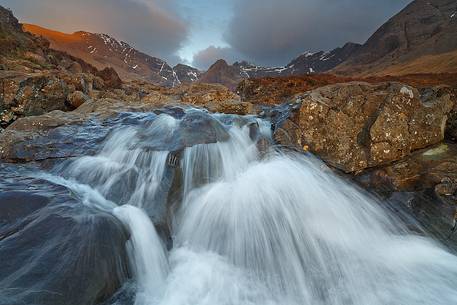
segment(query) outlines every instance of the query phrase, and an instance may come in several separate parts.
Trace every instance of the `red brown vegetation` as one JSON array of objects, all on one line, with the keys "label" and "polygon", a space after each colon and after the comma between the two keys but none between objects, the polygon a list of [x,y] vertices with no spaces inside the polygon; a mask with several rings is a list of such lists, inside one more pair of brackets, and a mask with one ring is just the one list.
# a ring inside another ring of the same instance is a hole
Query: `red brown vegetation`
[{"label": "red brown vegetation", "polygon": [[344,83],[354,81],[359,81],[371,83],[392,82],[401,82],[417,88],[423,88],[441,85],[446,85],[451,87],[457,92],[457,73],[443,73],[439,74],[413,74],[401,76],[393,76],[371,77],[364,78],[362,77],[342,77],[329,74],[322,74],[282,77],[271,77],[252,79],[245,79],[237,86],[237,92],[243,100],[256,104],[267,104],[271,105],[284,103],[296,94],[305,92],[320,87],[337,83]]}]

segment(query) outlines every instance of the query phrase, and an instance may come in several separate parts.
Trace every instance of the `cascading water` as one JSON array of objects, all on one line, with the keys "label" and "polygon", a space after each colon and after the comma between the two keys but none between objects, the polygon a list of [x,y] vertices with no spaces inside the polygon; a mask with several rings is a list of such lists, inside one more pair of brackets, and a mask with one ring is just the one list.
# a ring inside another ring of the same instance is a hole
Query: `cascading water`
[{"label": "cascading water", "polygon": [[139,305],[146,304],[157,304],[163,291],[164,291],[166,278],[168,274],[168,264],[164,248],[156,231],[153,225],[146,214],[141,210],[128,204],[120,207],[115,208],[113,212],[128,228],[131,233],[131,238],[127,246],[134,274],[137,281],[137,294],[135,304]]},{"label": "cascading water", "polygon": [[[252,119],[248,123],[224,125],[230,138],[226,141],[182,147],[182,201],[174,215],[172,231],[173,248],[167,253],[151,222],[158,215],[164,216],[163,205],[167,173],[167,150],[151,149],[151,142],[160,134],[161,141],[171,141],[182,121],[162,113],[150,124],[128,127],[113,133],[98,156],[81,158],[58,169],[63,178],[53,178],[54,182],[67,186],[82,197],[94,196],[86,201],[110,211],[124,223],[131,235],[128,249],[136,284],[136,305],[165,304],[169,305],[190,304],[268,304],[351,305],[419,304],[440,305],[457,304],[457,258],[429,239],[411,233],[371,197],[332,174],[328,168],[314,157],[291,153],[272,152],[261,158],[248,125],[260,123]],[[261,126],[262,136],[267,136],[265,127]],[[225,122],[221,116],[212,116],[221,122]]]}]

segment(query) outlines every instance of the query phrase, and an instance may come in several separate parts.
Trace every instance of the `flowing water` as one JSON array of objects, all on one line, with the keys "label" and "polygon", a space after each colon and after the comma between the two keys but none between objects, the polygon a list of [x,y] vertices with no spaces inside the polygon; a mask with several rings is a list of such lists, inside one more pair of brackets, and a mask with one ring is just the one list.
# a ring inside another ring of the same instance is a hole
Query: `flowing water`
[{"label": "flowing water", "polygon": [[[170,204],[168,194],[172,188],[168,150],[150,149],[150,142],[160,136],[161,141],[171,142],[182,121],[162,113],[149,124],[121,128],[111,134],[98,155],[80,158],[60,166],[51,174],[44,177],[77,193],[85,204],[113,213],[126,227],[131,235],[127,248],[134,279],[134,305],[234,304],[378,305],[457,304],[457,258],[431,239],[411,233],[396,217],[385,210],[371,197],[335,175],[322,163],[313,156],[279,151],[259,152],[256,143],[259,137],[270,138],[268,123],[249,119],[248,123],[221,116],[213,116],[228,133],[228,140],[184,147],[177,167],[182,171],[182,196]],[[170,226],[172,245],[168,250],[152,223],[163,223],[164,216]],[[259,136],[252,137],[252,125],[259,125]],[[115,298],[113,304],[124,305],[123,301]]]}]

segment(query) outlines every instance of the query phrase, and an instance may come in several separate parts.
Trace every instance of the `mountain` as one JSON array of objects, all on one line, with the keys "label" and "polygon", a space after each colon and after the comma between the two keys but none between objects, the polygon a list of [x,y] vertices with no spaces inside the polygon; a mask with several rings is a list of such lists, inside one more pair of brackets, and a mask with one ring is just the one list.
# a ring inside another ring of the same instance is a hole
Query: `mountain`
[{"label": "mountain", "polygon": [[333,72],[345,74],[372,75],[388,74],[395,75],[415,73],[434,73],[457,72],[457,0],[415,0],[384,24],[345,62],[336,68]]},{"label": "mountain", "polygon": [[173,67],[173,69],[179,82],[185,84],[189,84],[198,81],[202,74],[203,73],[199,70],[190,66],[182,64],[177,64],[177,65]]},{"label": "mountain", "polygon": [[[134,80],[138,79],[150,81],[158,85],[172,87],[180,84],[180,78],[175,70],[164,61],[158,58],[150,56],[137,50],[128,44],[105,34],[97,34],[81,31],[70,34],[55,31],[31,24],[24,24],[23,26],[26,31],[49,40],[53,49],[63,51],[74,56],[82,59],[100,69],[108,67],[113,67],[124,80]],[[178,68],[181,71],[187,70],[181,75],[184,82],[195,78],[193,73],[192,76],[186,76],[187,71],[195,71],[196,69],[181,64]]]},{"label": "mountain", "polygon": [[206,72],[201,75],[199,82],[204,83],[216,83],[221,84],[227,87],[232,90],[235,90],[238,84],[244,77],[241,73],[241,71],[238,66],[233,65],[229,65],[225,60],[220,59],[213,64]]},{"label": "mountain", "polygon": [[313,53],[311,52],[306,52],[302,54],[283,67],[267,67],[257,66],[246,61],[236,62],[232,65],[228,65],[224,60],[219,60],[208,69],[200,78],[199,82],[214,83],[220,83],[234,90],[240,81],[247,78],[252,78],[275,77],[313,74],[326,72],[334,68],[343,62],[362,46],[354,43],[346,43],[343,47],[337,48],[331,51],[327,52],[322,51]]},{"label": "mountain", "polygon": [[331,51],[327,52],[322,51],[313,53],[311,52],[307,52],[301,55],[290,62],[286,67],[286,74],[291,75],[301,75],[311,73],[319,73],[326,72],[334,68],[348,59],[352,55],[358,51],[361,46],[360,44],[353,43],[349,42],[342,47],[337,48]]},{"label": "mountain", "polygon": [[283,76],[301,75],[326,72],[334,68],[346,60],[362,46],[360,44],[352,43],[347,43],[342,47],[326,52],[322,51],[316,52],[306,52],[300,55],[285,66],[283,67],[260,67],[243,61],[234,63],[234,66],[238,68],[242,76],[246,78],[272,77]]}]

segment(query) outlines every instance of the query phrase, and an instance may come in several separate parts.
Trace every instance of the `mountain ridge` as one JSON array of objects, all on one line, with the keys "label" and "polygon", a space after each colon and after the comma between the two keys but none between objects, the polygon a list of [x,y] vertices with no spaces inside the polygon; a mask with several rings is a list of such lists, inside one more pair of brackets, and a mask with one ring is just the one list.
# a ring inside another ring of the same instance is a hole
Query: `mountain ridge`
[{"label": "mountain ridge", "polygon": [[124,80],[143,80],[150,81],[155,84],[169,87],[173,87],[183,83],[193,82],[199,75],[198,70],[192,67],[180,64],[177,69],[182,78],[178,78],[177,71],[165,61],[159,58],[151,56],[136,49],[127,43],[116,39],[106,34],[78,31],[70,34],[45,28],[37,25],[29,24],[23,24],[24,30],[37,36],[41,36],[49,41],[51,47],[57,50],[66,52],[71,55],[81,58],[100,69],[111,67],[115,69]]},{"label": "mountain ridge", "polygon": [[[387,21],[346,61],[331,71],[335,73],[349,75],[353,74],[362,75],[376,75],[389,74],[398,75],[404,73],[428,73],[432,72],[439,73],[457,73],[457,0],[415,0]],[[436,63],[444,60],[450,61],[451,65],[443,65],[437,70]]]}]

